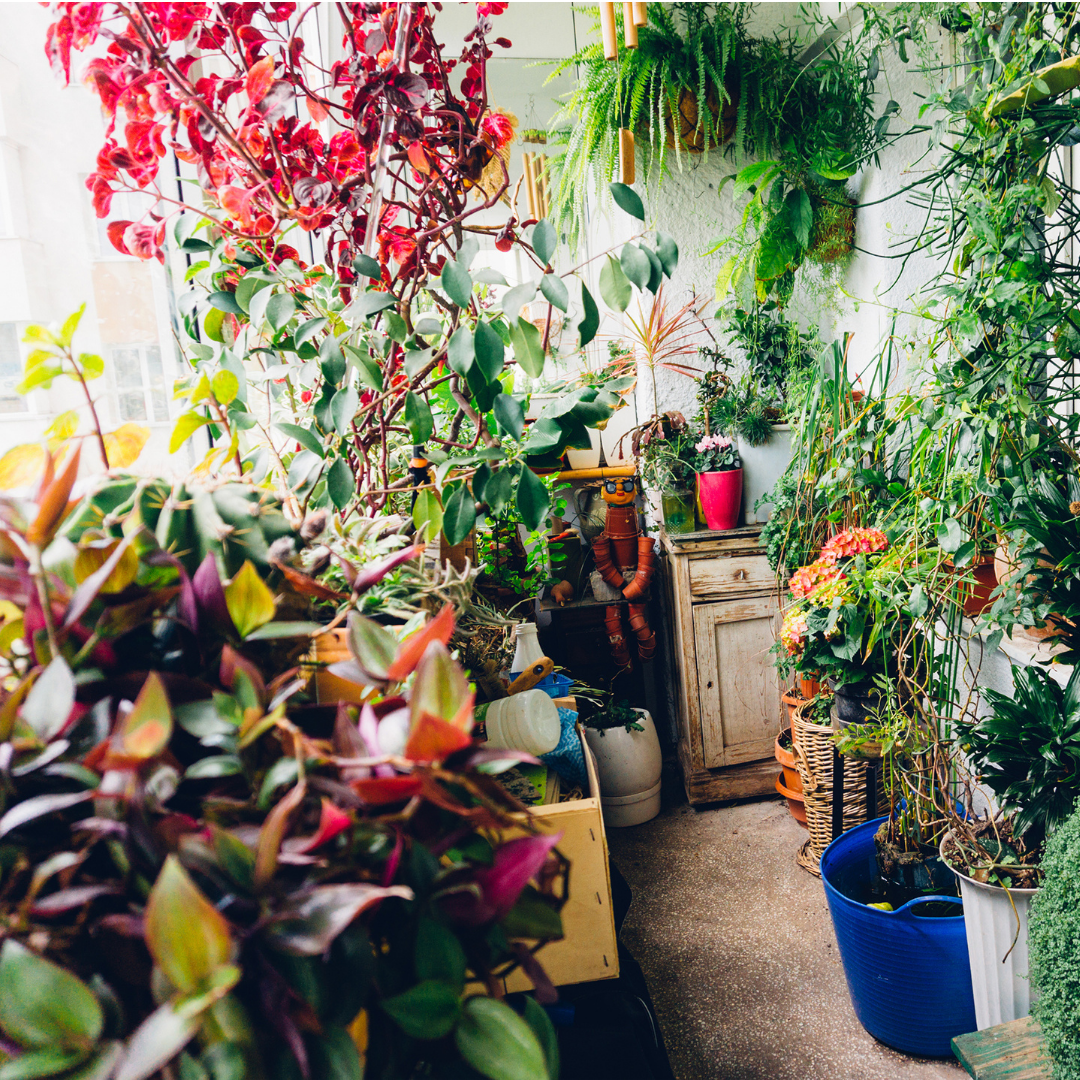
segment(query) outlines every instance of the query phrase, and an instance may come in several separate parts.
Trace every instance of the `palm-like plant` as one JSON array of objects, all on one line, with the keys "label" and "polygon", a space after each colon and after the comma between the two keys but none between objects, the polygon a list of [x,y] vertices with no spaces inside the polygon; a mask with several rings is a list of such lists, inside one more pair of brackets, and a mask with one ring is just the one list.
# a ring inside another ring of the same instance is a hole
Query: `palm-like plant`
[{"label": "palm-like plant", "polygon": [[669,315],[669,305],[661,285],[647,306],[639,299],[637,316],[627,313],[626,318],[629,328],[626,336],[632,343],[641,363],[649,370],[654,404],[654,414],[660,414],[656,383],[657,368],[693,378],[700,374],[700,370],[684,362],[682,358],[697,354],[700,343],[700,330],[708,331],[700,315],[708,301],[706,297],[696,295]]},{"label": "palm-like plant", "polygon": [[1075,668],[1064,689],[1044,669],[1035,666],[1013,667],[1014,697],[987,689],[983,693],[993,712],[987,717],[959,721],[960,741],[981,781],[995,793],[1003,810],[1014,815],[1013,835],[1025,837],[1028,848],[1036,847],[1048,833],[1068,817],[1080,792],[1080,667]]}]

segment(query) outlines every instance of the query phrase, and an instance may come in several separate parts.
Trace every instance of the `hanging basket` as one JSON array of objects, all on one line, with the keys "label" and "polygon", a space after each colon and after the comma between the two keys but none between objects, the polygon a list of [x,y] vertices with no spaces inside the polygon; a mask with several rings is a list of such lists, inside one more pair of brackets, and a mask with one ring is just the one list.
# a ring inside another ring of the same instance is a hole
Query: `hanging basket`
[{"label": "hanging basket", "polygon": [[[795,709],[792,719],[793,750],[802,785],[809,838],[800,850],[797,860],[802,867],[819,876],[818,862],[826,847],[838,836],[861,823],[879,816],[885,804],[882,762],[878,760],[863,760],[837,755],[833,739],[833,730],[804,718],[809,701]],[[842,808],[834,814],[834,764],[842,770]],[[868,784],[871,794],[868,800]]]},{"label": "hanging basket", "polygon": [[[715,86],[710,81],[706,93],[706,103],[712,118],[713,131],[719,135],[719,142],[698,126],[700,117],[696,92],[686,89],[680,90],[676,103],[677,124],[681,150],[700,152],[728,143],[735,133],[739,100],[739,91],[737,85],[725,85],[729,100],[722,105]],[[672,150],[676,145],[676,124],[668,104],[665,116],[666,144]]]}]

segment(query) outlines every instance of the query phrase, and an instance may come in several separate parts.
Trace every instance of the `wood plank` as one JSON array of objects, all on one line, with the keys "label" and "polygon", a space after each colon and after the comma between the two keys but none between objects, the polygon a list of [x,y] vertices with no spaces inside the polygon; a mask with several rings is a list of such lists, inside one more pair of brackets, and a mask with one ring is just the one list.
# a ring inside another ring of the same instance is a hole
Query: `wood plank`
[{"label": "wood plank", "polygon": [[695,647],[697,659],[704,767],[713,768],[766,758],[772,755],[772,743],[781,726],[781,685],[769,653],[774,640],[777,607],[772,595],[694,606]]},{"label": "wood plank", "polygon": [[714,554],[709,556],[689,558],[689,575],[692,598],[696,602],[710,598],[775,590],[775,577],[764,555],[760,554],[747,555],[741,554]]},{"label": "wood plank", "polygon": [[954,1054],[970,1075],[978,1080],[1049,1080],[1051,1073],[1049,1060],[1045,1053],[1039,1024],[1029,1016],[1003,1024],[954,1038],[952,1044]]},{"label": "wood plank", "polygon": [[699,805],[729,800],[765,796],[776,797],[775,782],[781,768],[770,755],[769,760],[739,765],[713,770],[698,770],[688,767],[684,747],[680,744],[679,754],[684,776],[684,785],[690,805]]}]

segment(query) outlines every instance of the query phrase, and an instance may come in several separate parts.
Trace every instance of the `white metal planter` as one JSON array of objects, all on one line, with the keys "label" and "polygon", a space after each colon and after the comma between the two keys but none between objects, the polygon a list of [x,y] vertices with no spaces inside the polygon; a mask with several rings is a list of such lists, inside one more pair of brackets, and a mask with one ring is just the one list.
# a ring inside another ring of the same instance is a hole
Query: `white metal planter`
[{"label": "white metal planter", "polygon": [[755,512],[754,507],[759,498],[772,490],[787,468],[790,460],[792,433],[788,424],[773,424],[770,440],[761,446],[751,446],[742,438],[738,438],[738,451],[742,462],[744,487],[743,502],[744,521],[748,524],[768,521],[771,515],[771,507],[767,505]]},{"label": "white metal planter", "polygon": [[609,827],[621,827],[639,824],[654,818],[660,810],[660,780],[662,768],[662,755],[654,723],[648,711],[637,708],[638,722],[644,730],[639,732],[619,726],[601,731],[585,727],[586,740],[596,759],[605,824]]},{"label": "white metal planter", "polygon": [[1038,889],[1008,889],[977,882],[949,866],[960,881],[977,1024],[980,1030],[1030,1015],[1030,985],[1028,975],[1028,916],[1031,900]]}]

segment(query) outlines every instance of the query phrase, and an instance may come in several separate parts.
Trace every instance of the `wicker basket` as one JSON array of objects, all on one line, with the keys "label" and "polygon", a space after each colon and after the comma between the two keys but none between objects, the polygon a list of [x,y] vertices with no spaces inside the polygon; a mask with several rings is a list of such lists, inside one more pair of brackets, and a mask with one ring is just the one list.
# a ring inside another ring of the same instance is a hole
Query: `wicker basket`
[{"label": "wicker basket", "polygon": [[[839,757],[835,754],[832,728],[813,723],[804,718],[809,701],[795,709],[792,719],[793,752],[802,783],[809,838],[800,850],[797,859],[800,865],[818,875],[818,864],[822,853],[835,836],[884,812],[885,800],[881,762]],[[834,822],[833,801],[834,763],[838,759],[843,769],[843,805],[839,820]],[[868,781],[876,790],[877,799],[868,799]]]}]

